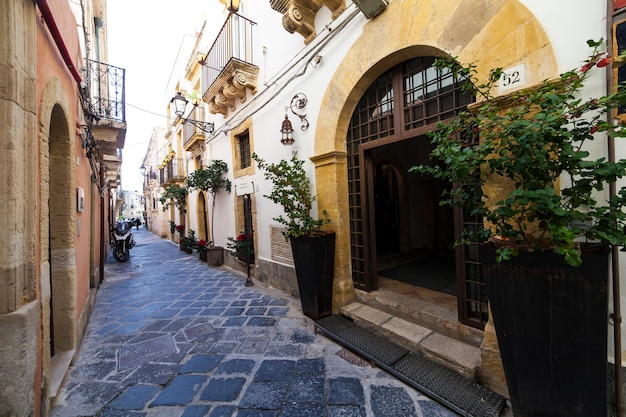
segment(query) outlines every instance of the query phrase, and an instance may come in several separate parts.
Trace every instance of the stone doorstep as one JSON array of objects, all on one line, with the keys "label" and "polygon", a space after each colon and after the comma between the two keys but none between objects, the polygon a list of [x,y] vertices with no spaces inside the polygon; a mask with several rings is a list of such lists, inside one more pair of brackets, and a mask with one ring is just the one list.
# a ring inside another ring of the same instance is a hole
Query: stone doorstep
[{"label": "stone doorstep", "polygon": [[449,337],[417,324],[392,315],[371,306],[358,302],[354,302],[341,308],[341,313],[354,321],[357,325],[374,332],[413,352],[419,353],[430,360],[453,371],[466,378],[475,381],[477,372],[480,365],[480,349],[474,346]]},{"label": "stone doorstep", "polygon": [[368,293],[360,290],[356,290],[356,301],[373,307],[381,311],[430,329],[437,333],[444,335],[480,349],[483,339],[483,331],[463,324],[459,322],[456,310],[453,310],[405,295],[389,291],[380,290]]},{"label": "stone doorstep", "polygon": [[75,354],[75,350],[62,352],[51,357],[50,364],[51,368],[50,377],[50,391],[52,404],[57,395]]}]

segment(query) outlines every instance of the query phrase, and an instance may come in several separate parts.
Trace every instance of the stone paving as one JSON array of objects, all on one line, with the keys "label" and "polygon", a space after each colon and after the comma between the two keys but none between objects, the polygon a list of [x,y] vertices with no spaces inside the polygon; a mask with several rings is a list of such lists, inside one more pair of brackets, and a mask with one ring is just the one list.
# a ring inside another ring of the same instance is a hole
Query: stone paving
[{"label": "stone paving", "polygon": [[255,281],[253,287],[245,287],[245,276],[226,267],[210,267],[193,255],[179,251],[178,246],[141,229],[133,231],[137,244],[128,263],[118,263],[111,257],[107,260],[105,274],[83,344],[53,408],[52,415],[56,417],[94,416],[105,417],[410,417],[452,417],[457,415],[315,332],[313,322],[302,314],[298,300]]}]

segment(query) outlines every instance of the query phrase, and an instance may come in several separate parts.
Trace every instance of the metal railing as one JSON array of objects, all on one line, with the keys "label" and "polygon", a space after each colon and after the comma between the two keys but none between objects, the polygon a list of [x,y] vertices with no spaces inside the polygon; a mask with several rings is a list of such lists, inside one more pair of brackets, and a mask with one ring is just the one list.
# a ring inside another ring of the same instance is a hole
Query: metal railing
[{"label": "metal railing", "polygon": [[164,168],[159,169],[159,183],[162,185],[170,181],[175,180],[180,180],[184,179],[186,175],[184,171],[184,160],[181,158],[172,158],[167,164]]},{"label": "metal railing", "polygon": [[97,118],[125,122],[125,69],[117,67],[100,62],[87,59],[88,83],[90,90],[90,105],[91,115]]},{"label": "metal railing", "polygon": [[[190,123],[183,123],[183,142],[186,146],[188,142],[192,140],[195,135],[202,135],[204,138],[205,132],[201,128]],[[187,117],[187,118],[196,120],[200,121],[204,121],[204,109],[201,107],[195,107],[191,113]]]},{"label": "metal railing", "polygon": [[234,58],[247,63],[252,64],[252,51],[253,27],[256,23],[236,13],[231,13],[226,20],[203,62],[202,75],[203,95],[208,90],[220,75],[229,61]]}]

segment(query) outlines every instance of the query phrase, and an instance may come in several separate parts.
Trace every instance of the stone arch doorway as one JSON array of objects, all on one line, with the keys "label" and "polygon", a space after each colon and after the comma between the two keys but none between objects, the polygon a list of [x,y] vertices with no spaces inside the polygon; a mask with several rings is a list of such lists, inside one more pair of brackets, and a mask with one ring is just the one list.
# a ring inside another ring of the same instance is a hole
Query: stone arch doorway
[{"label": "stone arch doorway", "polygon": [[49,244],[48,254],[50,261],[50,284],[51,292],[50,305],[51,309],[50,324],[50,341],[52,356],[75,347],[74,327],[76,283],[75,278],[75,247],[73,197],[71,161],[68,156],[72,154],[71,150],[67,118],[61,106],[57,105],[53,108],[50,122],[49,145],[49,159],[50,163],[48,172],[49,182],[48,216],[49,228],[48,240]]},{"label": "stone arch doorway", "polygon": [[[439,70],[433,66],[434,55],[409,59],[385,71],[366,89],[353,112],[347,134],[349,196],[351,201],[350,220],[350,236],[353,280],[356,287],[368,291],[377,289],[387,278],[421,288],[416,294],[441,293],[457,297],[457,285],[465,285],[464,277],[455,269],[455,261],[464,262],[464,252],[454,250],[455,230],[463,221],[461,216],[454,216],[452,208],[439,205],[442,192],[452,186],[434,178],[408,172],[412,166],[419,163],[429,163],[429,155],[432,148],[426,132],[435,129],[438,122],[454,117],[473,101],[473,97],[462,91],[461,84],[450,71]],[[482,282],[470,284],[480,287],[476,292],[481,293]],[[443,295],[436,295],[436,299],[443,300]],[[452,297],[447,302],[457,303]],[[459,300],[460,307],[466,300]]]},{"label": "stone arch doorway", "polygon": [[208,241],[210,238],[208,221],[207,220],[208,216],[207,205],[206,193],[199,191],[197,199],[197,213],[198,235],[198,239]]},{"label": "stone arch doorway", "polygon": [[481,0],[469,0],[452,5],[438,3],[426,8],[417,0],[407,0],[402,2],[391,2],[384,13],[366,23],[360,36],[353,44],[331,78],[322,99],[318,119],[323,122],[316,125],[314,155],[310,158],[315,164],[316,187],[319,211],[326,210],[333,220],[332,228],[337,232],[337,242],[333,294],[333,307],[334,311],[354,298],[353,267],[353,249],[350,243],[350,218],[344,214],[351,210],[348,165],[349,160],[346,141],[349,124],[356,106],[366,89],[383,73],[398,64],[414,57],[435,56],[443,51],[456,57],[462,63],[475,63],[479,76],[486,77],[493,66],[509,67],[522,63],[533,70],[527,73],[526,83],[527,87],[559,74],[550,40],[536,17],[517,0],[497,0],[487,5]]}]

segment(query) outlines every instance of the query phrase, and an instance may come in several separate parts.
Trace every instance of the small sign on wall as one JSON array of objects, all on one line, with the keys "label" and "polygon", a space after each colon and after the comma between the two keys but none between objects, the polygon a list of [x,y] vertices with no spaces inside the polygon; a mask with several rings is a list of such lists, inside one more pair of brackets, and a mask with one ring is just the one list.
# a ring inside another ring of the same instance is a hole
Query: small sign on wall
[{"label": "small sign on wall", "polygon": [[499,81],[499,88],[500,92],[502,92],[514,89],[520,88],[526,84],[525,73],[525,64],[521,64],[504,70],[503,71]]},{"label": "small sign on wall", "polygon": [[77,187],[76,192],[76,197],[77,211],[80,212],[84,211],[84,192],[83,188],[79,187]]},{"label": "small sign on wall", "polygon": [[250,176],[241,178],[235,180],[235,191],[237,196],[241,196],[250,194],[254,194],[255,191],[254,186],[254,181],[253,183]]}]

